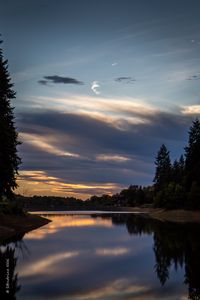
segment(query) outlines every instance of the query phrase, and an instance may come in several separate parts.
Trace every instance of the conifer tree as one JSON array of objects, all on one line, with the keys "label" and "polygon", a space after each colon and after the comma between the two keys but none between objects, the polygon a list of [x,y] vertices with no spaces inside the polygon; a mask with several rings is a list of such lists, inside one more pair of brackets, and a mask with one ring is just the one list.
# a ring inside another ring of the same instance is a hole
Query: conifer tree
[{"label": "conifer tree", "polygon": [[196,119],[190,128],[189,132],[189,136],[188,145],[185,149],[185,166],[186,178],[185,176],[187,190],[188,189],[189,191],[191,187],[194,183],[200,186],[200,120]]},{"label": "conifer tree", "polygon": [[[11,100],[15,98],[15,93],[12,88],[13,86],[8,70],[8,61],[4,59],[3,53],[0,47],[0,200],[2,200],[5,196],[8,200],[12,200],[14,196],[13,191],[17,186],[16,181],[16,177],[18,173],[18,167],[20,163],[20,159],[17,154],[18,136],[15,126],[13,110],[13,107],[11,107]],[[0,45],[2,42],[0,40]]]},{"label": "conifer tree", "polygon": [[156,170],[154,180],[155,191],[157,192],[162,190],[171,180],[171,164],[170,159],[169,152],[164,144],[160,147],[160,148],[157,154],[155,163],[156,165]]},{"label": "conifer tree", "polygon": [[184,175],[185,167],[185,163],[183,155],[181,155],[179,160],[175,160],[172,167],[172,180],[174,183],[183,184]]}]

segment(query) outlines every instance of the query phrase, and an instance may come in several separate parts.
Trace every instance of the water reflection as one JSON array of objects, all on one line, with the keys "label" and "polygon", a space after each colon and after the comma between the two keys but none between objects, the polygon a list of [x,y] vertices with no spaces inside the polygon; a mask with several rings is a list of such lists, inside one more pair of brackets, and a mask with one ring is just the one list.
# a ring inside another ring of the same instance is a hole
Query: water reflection
[{"label": "water reflection", "polygon": [[20,241],[16,241],[16,237],[13,245],[13,243],[9,244],[5,243],[5,244],[0,246],[0,299],[6,299],[15,300],[16,298],[16,293],[20,290],[21,286],[18,283],[18,275],[16,272],[16,267],[18,259],[16,253],[16,249],[20,249],[20,251],[23,251],[24,247],[23,246],[23,242],[20,243]]},{"label": "water reflection", "polygon": [[160,282],[163,287],[168,279],[169,281],[170,273],[170,268],[174,267],[177,271],[178,267],[183,268],[183,266],[185,271],[184,279],[185,277],[184,283],[188,285],[188,299],[196,300],[200,298],[200,238],[200,224],[176,224],[169,222],[162,222],[139,216],[129,215],[124,216],[122,215],[111,216],[113,224],[126,224],[127,229],[130,234],[138,235],[145,234],[153,234],[154,244],[153,248],[155,256],[155,272],[160,281]]},{"label": "water reflection", "polygon": [[[102,300],[159,299],[188,299],[195,300],[200,299],[200,261],[199,257],[200,249],[200,224],[177,224],[157,221],[144,216],[125,214],[99,215],[49,216],[53,222],[27,234],[24,239],[25,243],[8,241],[5,245],[0,247],[0,277],[5,279],[1,283],[1,299],[16,299],[33,299],[85,300],[94,299]],[[10,294],[8,298],[5,292],[6,268],[6,261],[8,257],[10,262]],[[21,255],[25,250],[27,254],[26,245],[30,251],[30,255]],[[21,247],[23,251],[17,251]]]}]

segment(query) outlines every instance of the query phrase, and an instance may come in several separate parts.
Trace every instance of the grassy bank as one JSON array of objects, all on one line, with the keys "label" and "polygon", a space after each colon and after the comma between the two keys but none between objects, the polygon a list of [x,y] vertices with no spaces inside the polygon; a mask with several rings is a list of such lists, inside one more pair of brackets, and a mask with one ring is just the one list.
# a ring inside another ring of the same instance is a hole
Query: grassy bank
[{"label": "grassy bank", "polygon": [[47,219],[36,215],[27,214],[25,215],[5,215],[3,213],[0,217],[0,243],[6,242],[8,240],[15,239],[15,237],[20,237],[22,238],[24,234],[30,231],[40,227],[49,223],[51,221]]}]

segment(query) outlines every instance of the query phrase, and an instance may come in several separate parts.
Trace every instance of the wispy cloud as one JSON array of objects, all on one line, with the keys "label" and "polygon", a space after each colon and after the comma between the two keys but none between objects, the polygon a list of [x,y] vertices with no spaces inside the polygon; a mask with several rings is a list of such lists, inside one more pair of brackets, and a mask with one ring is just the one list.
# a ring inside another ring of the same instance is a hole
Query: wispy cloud
[{"label": "wispy cloud", "polygon": [[[72,96],[65,93],[62,98],[44,97],[37,97],[32,98],[32,105],[36,105],[42,109],[45,105],[46,109],[53,109],[58,112],[73,113],[77,115],[81,115],[100,120],[118,127],[118,125],[123,123],[125,125],[126,122],[134,124],[148,123],[148,116],[157,113],[158,109],[154,106],[148,104],[145,100],[133,97],[115,98],[109,97],[111,98],[104,97],[82,96],[78,95]],[[122,121],[125,120],[125,123]]]},{"label": "wispy cloud", "polygon": [[47,85],[48,81],[46,80],[39,80],[38,83],[42,85]]},{"label": "wispy cloud", "polygon": [[200,112],[200,105],[192,105],[188,106],[183,106],[182,110],[181,112],[186,115],[193,115],[198,114],[199,116]]},{"label": "wispy cloud", "polygon": [[100,85],[98,81],[93,81],[91,86],[91,90],[96,94],[99,95],[100,94],[99,87],[100,89]]},{"label": "wispy cloud", "polygon": [[59,156],[77,157],[81,157],[78,154],[62,150],[52,144],[47,140],[49,139],[36,134],[24,133],[20,133],[20,139],[25,143],[31,144],[31,145],[41,149],[46,152],[49,153]]},{"label": "wispy cloud", "polygon": [[101,154],[97,155],[96,159],[99,161],[109,161],[113,162],[111,161],[116,162],[125,162],[130,160],[130,158],[120,155],[112,155],[104,154]]},{"label": "wispy cloud", "polygon": [[124,77],[119,77],[115,78],[115,81],[118,82],[132,83],[136,81],[135,79],[129,76],[128,77],[126,76],[122,76]]},{"label": "wispy cloud", "polygon": [[46,83],[62,84],[72,84],[81,85],[85,84],[83,82],[78,80],[74,78],[68,77],[66,77],[55,75],[51,76],[43,76],[44,80],[39,80],[38,83],[44,85],[48,84]]},{"label": "wispy cloud", "polygon": [[187,80],[200,80],[200,74],[195,74],[197,75],[192,75],[187,78]]},{"label": "wispy cloud", "polygon": [[89,197],[94,194],[98,195],[105,194],[111,194],[122,189],[123,185],[118,184],[114,183],[82,183],[83,182],[77,183],[73,183],[65,181],[61,178],[48,175],[48,173],[44,171],[38,170],[40,171],[34,170],[28,170],[26,171],[20,171],[19,176],[17,181],[19,186],[17,189],[17,193],[24,193],[24,192],[30,196],[33,195],[52,195],[69,196],[85,199]]},{"label": "wispy cloud", "polygon": [[119,63],[115,62],[110,65],[114,66],[117,66],[118,64]]}]

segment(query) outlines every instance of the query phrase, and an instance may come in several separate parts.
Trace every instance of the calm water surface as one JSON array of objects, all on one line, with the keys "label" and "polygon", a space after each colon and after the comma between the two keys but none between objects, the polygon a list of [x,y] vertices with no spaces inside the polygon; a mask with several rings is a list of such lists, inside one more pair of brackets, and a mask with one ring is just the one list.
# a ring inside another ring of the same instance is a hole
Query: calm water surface
[{"label": "calm water surface", "polygon": [[128,300],[135,299],[139,300],[146,299],[178,299],[182,300],[189,299],[195,300],[200,299],[200,226],[196,224],[175,224],[150,220],[146,217],[132,214],[76,214],[59,214],[47,215],[53,221],[47,225],[25,235],[21,241],[1,246],[0,257],[9,257],[12,281],[10,291],[10,299],[39,300],[53,299],[64,300]]}]

